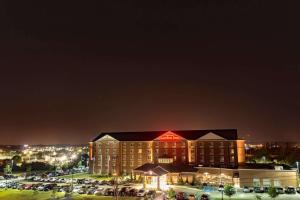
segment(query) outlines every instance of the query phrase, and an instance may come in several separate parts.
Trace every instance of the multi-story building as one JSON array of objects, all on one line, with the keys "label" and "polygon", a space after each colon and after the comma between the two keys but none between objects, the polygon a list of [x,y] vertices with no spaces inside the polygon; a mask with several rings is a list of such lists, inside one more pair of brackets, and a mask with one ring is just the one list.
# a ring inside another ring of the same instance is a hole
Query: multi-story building
[{"label": "multi-story building", "polygon": [[159,164],[185,165],[215,167],[237,168],[239,164],[245,162],[244,144],[244,140],[238,140],[237,129],[224,129],[222,130],[196,130],[174,131],[159,131],[137,132],[124,132],[102,133],[93,140],[90,144],[90,172],[96,174],[109,174],[113,175],[122,174],[130,174],[135,169],[147,163]]}]

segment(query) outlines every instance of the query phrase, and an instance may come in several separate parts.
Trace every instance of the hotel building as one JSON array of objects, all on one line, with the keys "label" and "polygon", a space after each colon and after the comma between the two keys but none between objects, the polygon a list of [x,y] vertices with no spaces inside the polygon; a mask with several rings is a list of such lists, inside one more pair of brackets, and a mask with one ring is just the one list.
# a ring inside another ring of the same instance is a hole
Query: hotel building
[{"label": "hotel building", "polygon": [[225,129],[221,130],[195,130],[173,131],[158,131],[136,132],[124,132],[102,133],[93,140],[90,144],[90,172],[94,174],[105,175],[113,175],[130,174],[137,168],[147,164],[170,164],[174,166],[182,165],[210,167],[237,168],[240,164],[245,162],[244,140],[238,140],[237,129]]}]

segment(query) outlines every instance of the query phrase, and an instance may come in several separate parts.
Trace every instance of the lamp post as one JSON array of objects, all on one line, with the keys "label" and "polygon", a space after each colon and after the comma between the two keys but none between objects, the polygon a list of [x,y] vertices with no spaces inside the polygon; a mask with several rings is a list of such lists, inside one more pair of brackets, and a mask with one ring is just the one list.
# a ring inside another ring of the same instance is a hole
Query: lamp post
[{"label": "lamp post", "polygon": [[297,176],[298,174],[297,180],[299,186],[299,161],[296,161],[297,171]]},{"label": "lamp post", "polygon": [[[222,185],[222,172],[221,174],[222,170],[221,165],[220,167],[220,185]],[[223,185],[223,190],[221,187],[222,200],[223,200],[224,187]]]},{"label": "lamp post", "polygon": [[73,167],[71,170],[71,192],[73,192]]}]

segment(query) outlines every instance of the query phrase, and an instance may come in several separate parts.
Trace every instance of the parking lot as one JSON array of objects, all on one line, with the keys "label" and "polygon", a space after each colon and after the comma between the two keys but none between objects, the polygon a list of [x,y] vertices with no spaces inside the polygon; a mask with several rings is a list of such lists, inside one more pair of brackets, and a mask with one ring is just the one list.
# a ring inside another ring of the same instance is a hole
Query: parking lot
[{"label": "parking lot", "polygon": [[[124,181],[117,184],[114,179],[100,180],[90,179],[86,179],[55,177],[50,177],[32,176],[27,178],[11,177],[8,179],[0,180],[0,189],[9,188],[18,191],[27,191],[50,192],[54,190],[59,194],[67,194],[82,195],[92,197],[100,196],[109,197],[117,196],[130,199],[132,198],[139,199],[166,199],[168,196],[166,191],[165,193],[152,190],[144,190],[141,184]],[[170,186],[176,193],[177,199],[193,199],[201,197],[201,195],[205,194],[209,195],[209,199],[221,199],[222,195],[222,192],[218,191],[218,188],[200,189],[187,186],[177,186]],[[267,193],[263,192],[247,191],[247,193],[241,189],[231,198],[233,199],[254,200],[258,194],[263,199],[270,199]],[[300,194],[296,193],[296,188],[293,193],[289,194],[281,193],[277,199],[287,199],[292,200],[300,199]],[[229,198],[224,195],[224,199]]]}]

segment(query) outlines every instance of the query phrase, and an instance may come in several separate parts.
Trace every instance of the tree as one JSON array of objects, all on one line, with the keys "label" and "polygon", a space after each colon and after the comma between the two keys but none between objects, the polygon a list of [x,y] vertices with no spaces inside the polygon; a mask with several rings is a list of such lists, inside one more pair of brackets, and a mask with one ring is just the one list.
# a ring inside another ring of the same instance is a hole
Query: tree
[{"label": "tree", "polygon": [[170,185],[174,185],[173,179],[171,175],[170,178]]},{"label": "tree", "polygon": [[232,197],[230,196],[233,196],[236,192],[234,187],[230,185],[226,185],[224,188],[224,194],[230,198]]},{"label": "tree", "polygon": [[191,185],[194,186],[196,181],[195,178],[195,176],[193,174]]},{"label": "tree", "polygon": [[270,198],[275,199],[279,194],[277,192],[275,187],[269,187],[268,192],[268,196],[269,194]]},{"label": "tree", "polygon": [[29,165],[26,165],[26,176],[31,176],[31,164],[27,164]]},{"label": "tree", "polygon": [[19,164],[22,162],[22,158],[18,155],[13,156],[12,158],[14,165]]},{"label": "tree", "polygon": [[168,198],[173,199],[175,198],[176,193],[171,187],[168,191]]},{"label": "tree", "polygon": [[10,165],[8,164],[7,163],[4,169],[4,174],[11,174],[12,173],[12,169]]}]

